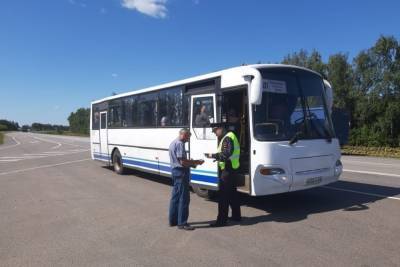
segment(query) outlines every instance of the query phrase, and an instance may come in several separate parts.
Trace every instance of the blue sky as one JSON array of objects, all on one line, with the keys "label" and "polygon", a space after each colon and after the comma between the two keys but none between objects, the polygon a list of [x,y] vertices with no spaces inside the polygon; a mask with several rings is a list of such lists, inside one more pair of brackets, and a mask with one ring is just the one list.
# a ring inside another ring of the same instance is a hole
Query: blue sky
[{"label": "blue sky", "polygon": [[90,101],[107,96],[114,92],[122,92],[205,73],[245,63],[266,62],[278,62],[287,54],[303,48],[319,50],[325,59],[332,53],[347,52],[351,58],[362,49],[371,47],[380,34],[400,36],[400,2],[396,0],[390,1],[322,1],[212,0],[21,0],[3,0],[0,13],[0,118],[15,120],[22,124],[36,122],[66,124],[69,113],[80,107],[88,107]]}]

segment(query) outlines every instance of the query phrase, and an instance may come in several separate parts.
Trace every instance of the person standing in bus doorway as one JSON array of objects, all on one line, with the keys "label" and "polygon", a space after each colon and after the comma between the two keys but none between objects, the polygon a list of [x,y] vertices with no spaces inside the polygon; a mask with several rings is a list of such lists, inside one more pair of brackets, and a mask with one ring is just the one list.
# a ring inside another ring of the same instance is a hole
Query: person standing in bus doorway
[{"label": "person standing in bus doorway", "polygon": [[193,160],[187,159],[185,148],[185,143],[189,141],[191,135],[189,130],[184,128],[179,131],[179,136],[169,145],[169,152],[173,184],[173,188],[171,196],[169,211],[169,226],[178,226],[178,229],[187,230],[194,230],[194,227],[190,226],[187,222],[189,214],[189,206],[190,200],[189,185],[190,167],[196,168],[195,167],[204,163],[204,160]]},{"label": "person standing in bus doorway", "polygon": [[220,174],[219,181],[219,190],[218,213],[217,220],[209,226],[213,227],[227,226],[229,207],[230,206],[232,210],[232,216],[230,219],[233,221],[241,221],[241,213],[239,201],[239,197],[237,191],[237,174],[240,164],[239,157],[240,159],[240,144],[235,134],[231,131],[226,130],[227,125],[224,123],[215,123],[210,125],[212,126],[214,132],[220,140],[216,154],[205,154],[207,158],[213,158],[218,161],[219,173]]}]

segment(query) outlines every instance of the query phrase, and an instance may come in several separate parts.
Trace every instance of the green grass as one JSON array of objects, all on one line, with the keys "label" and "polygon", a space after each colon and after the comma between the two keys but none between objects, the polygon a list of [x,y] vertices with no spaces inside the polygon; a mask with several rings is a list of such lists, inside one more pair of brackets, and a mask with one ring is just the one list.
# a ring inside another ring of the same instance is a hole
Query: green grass
[{"label": "green grass", "polygon": [[3,144],[4,140],[4,133],[0,132],[0,145]]},{"label": "green grass", "polygon": [[342,148],[342,154],[345,155],[369,156],[379,157],[383,157],[400,158],[400,147],[393,148],[391,147],[374,147],[352,146],[345,146],[343,147]]}]

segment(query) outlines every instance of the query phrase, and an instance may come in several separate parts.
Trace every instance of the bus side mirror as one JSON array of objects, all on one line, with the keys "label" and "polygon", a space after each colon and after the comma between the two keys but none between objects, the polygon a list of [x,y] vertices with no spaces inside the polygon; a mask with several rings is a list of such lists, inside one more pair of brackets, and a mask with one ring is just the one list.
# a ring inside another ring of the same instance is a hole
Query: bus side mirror
[{"label": "bus side mirror", "polygon": [[262,100],[262,78],[260,73],[257,69],[251,68],[249,68],[243,76],[244,80],[247,82],[249,90],[249,98],[250,104],[256,105],[260,105]]},{"label": "bus side mirror", "polygon": [[333,90],[331,84],[326,80],[324,80],[325,91],[327,107],[330,114],[332,114],[333,100]]}]

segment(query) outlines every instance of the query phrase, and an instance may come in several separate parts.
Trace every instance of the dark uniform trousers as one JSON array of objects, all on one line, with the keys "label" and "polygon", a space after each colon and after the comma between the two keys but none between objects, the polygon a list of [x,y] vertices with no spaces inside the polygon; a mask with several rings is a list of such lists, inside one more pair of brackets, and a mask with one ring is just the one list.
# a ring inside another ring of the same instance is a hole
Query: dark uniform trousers
[{"label": "dark uniform trousers", "polygon": [[229,207],[230,206],[232,210],[232,219],[240,219],[241,217],[240,205],[239,200],[239,196],[237,190],[237,171],[233,170],[230,162],[227,162],[225,169],[221,171],[221,175],[219,181],[219,193],[218,212],[217,223],[226,223],[228,219]]}]

